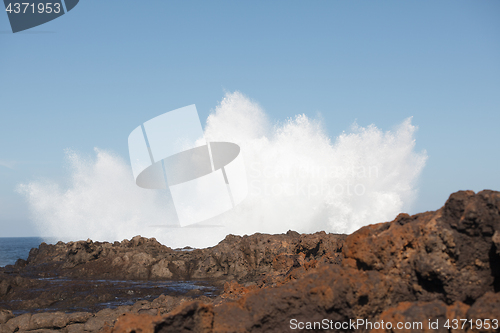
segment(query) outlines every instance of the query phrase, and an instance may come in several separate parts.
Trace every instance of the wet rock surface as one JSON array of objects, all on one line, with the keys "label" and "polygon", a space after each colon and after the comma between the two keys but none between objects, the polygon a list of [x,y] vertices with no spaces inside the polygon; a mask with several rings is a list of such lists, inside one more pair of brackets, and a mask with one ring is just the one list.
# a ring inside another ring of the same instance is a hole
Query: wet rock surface
[{"label": "wet rock surface", "polygon": [[[244,237],[229,235],[215,247],[204,249],[172,249],[160,244],[154,239],[148,239],[138,236],[130,240],[115,243],[84,241],[66,243],[60,242],[54,245],[41,244],[38,249],[32,249],[27,260],[18,260],[16,265],[0,268],[0,308],[17,317],[5,319],[1,329],[9,331],[32,331],[40,329],[51,329],[62,330],[70,326],[73,331],[78,329],[93,331],[113,325],[117,317],[123,313],[151,315],[162,315],[181,303],[195,299],[208,303],[219,304],[227,300],[236,299],[248,290],[239,283],[255,288],[276,284],[278,277],[286,275],[289,271],[320,258],[329,253],[329,257],[336,258],[340,256],[345,235],[328,234],[321,232],[310,235],[302,235],[291,231],[286,234],[278,235],[257,234]],[[29,322],[29,316],[50,311],[51,316],[58,316],[62,313],[75,312],[92,314],[85,322],[61,324],[64,320],[41,326]],[[168,298],[168,306],[160,306],[158,300]],[[142,307],[143,302],[150,304],[150,308]],[[138,306],[139,310],[131,311]]]},{"label": "wet rock surface", "polygon": [[[322,233],[302,236],[292,231],[282,235],[229,236],[214,248],[180,252],[160,245],[156,241],[139,238],[114,244],[86,242],[42,246],[31,254],[28,260],[4,269],[0,284],[0,300],[7,301],[19,290],[33,288],[39,279],[57,273],[59,277],[72,278],[78,276],[93,279],[147,279],[151,281],[166,279],[204,279],[219,287],[220,293],[208,297],[199,291],[190,291],[177,295],[163,295],[151,301],[143,300],[134,304],[87,313],[85,322],[71,322],[68,313],[57,312],[46,317],[31,312],[14,317],[7,305],[0,313],[0,332],[48,330],[75,332],[91,331],[116,332],[310,332],[319,330],[306,324],[327,320],[330,325],[362,319],[379,325],[337,328],[330,326],[332,332],[389,332],[404,331],[380,325],[381,320],[385,323],[423,323],[406,332],[499,332],[494,320],[500,320],[500,193],[492,191],[473,192],[463,191],[452,194],[442,209],[411,216],[401,213],[394,221],[366,226],[348,236]],[[291,329],[291,319],[304,323],[304,329]],[[120,273],[109,267],[114,262]],[[489,325],[478,326],[478,320],[485,324],[487,318]],[[460,326],[454,327],[454,319]]]},{"label": "wet rock surface", "polygon": [[29,284],[16,286],[5,296],[0,301],[0,307],[9,308],[16,315],[28,312],[38,311],[38,309],[56,311],[87,311],[96,312],[105,308],[115,308],[122,305],[131,305],[140,300],[152,300],[163,294],[167,294],[171,296],[199,296],[216,297],[220,292],[221,287],[206,281],[137,281],[115,280],[94,280],[59,278],[43,278]]}]

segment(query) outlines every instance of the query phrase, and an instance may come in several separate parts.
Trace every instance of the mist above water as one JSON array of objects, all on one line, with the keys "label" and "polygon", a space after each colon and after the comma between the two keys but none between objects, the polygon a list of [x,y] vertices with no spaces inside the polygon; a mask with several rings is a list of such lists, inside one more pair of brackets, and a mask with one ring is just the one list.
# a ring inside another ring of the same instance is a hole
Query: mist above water
[{"label": "mist above water", "polygon": [[356,126],[334,138],[329,137],[320,121],[299,114],[278,124],[271,123],[259,105],[238,92],[228,93],[207,119],[205,135],[208,141],[229,141],[239,145],[245,161],[249,187],[247,199],[233,209],[204,223],[204,227],[174,227],[177,223],[173,206],[166,191],[143,189],[135,185],[128,158],[102,149],[95,149],[95,157],[87,158],[76,152],[67,151],[67,160],[71,176],[65,186],[49,181],[35,181],[19,185],[19,191],[26,196],[35,222],[42,236],[54,236],[64,240],[87,239],[113,241],[132,237],[139,234],[146,237],[154,237],[164,244],[174,248],[186,246],[203,247],[215,245],[228,234],[281,233],[291,230],[308,233],[323,230],[329,232],[350,233],[365,225],[390,220],[409,207],[416,195],[416,182],[426,162],[426,152],[415,152],[415,127],[408,118],[393,131],[383,131],[372,125],[365,127]]}]

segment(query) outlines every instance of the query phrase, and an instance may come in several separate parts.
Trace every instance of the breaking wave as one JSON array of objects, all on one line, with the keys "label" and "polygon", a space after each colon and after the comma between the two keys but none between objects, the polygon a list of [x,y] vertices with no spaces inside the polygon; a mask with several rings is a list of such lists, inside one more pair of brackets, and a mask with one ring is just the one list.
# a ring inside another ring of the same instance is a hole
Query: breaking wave
[{"label": "breaking wave", "polygon": [[350,130],[331,140],[320,121],[299,115],[273,125],[260,106],[239,92],[228,93],[207,119],[205,134],[208,141],[228,141],[240,145],[248,175],[249,193],[246,199],[233,209],[211,220],[202,228],[191,227],[183,228],[176,227],[175,212],[167,191],[142,189],[135,185],[129,161],[112,152],[96,148],[94,157],[84,157],[75,151],[67,151],[67,160],[71,176],[65,186],[51,181],[34,181],[19,185],[18,191],[25,195],[41,236],[54,236],[62,240],[88,239],[114,241],[132,237],[138,234],[156,239],[170,247],[203,247],[215,245],[228,234],[281,233],[291,229],[300,232],[326,231],[340,233],[350,233],[365,225],[390,220],[409,207],[416,195],[416,182],[426,162],[426,152],[415,152],[415,127],[408,118],[393,131],[382,131],[375,126],[361,127],[354,124]]}]

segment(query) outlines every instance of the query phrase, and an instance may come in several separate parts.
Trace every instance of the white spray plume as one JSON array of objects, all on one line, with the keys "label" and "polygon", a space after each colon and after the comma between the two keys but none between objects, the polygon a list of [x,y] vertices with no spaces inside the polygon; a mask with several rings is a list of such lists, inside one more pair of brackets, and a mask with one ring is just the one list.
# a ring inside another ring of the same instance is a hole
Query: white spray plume
[{"label": "white spray plume", "polygon": [[237,207],[209,221],[210,225],[224,225],[218,228],[175,228],[161,226],[174,224],[171,204],[165,192],[143,189],[136,186],[128,162],[112,153],[96,148],[96,159],[85,159],[75,152],[67,152],[72,175],[68,187],[64,189],[52,182],[35,181],[20,185],[19,189],[27,198],[35,220],[42,236],[50,236],[65,240],[87,239],[114,241],[132,237],[138,234],[148,237],[155,237],[161,242],[172,247],[203,247],[215,245],[228,234],[279,233],[294,230],[301,232],[323,231],[341,233],[350,233],[365,225],[393,219],[398,213],[408,208],[416,194],[416,182],[426,162],[426,152],[415,152],[415,127],[408,118],[394,131],[383,132],[372,124],[365,128],[354,125],[351,131],[340,135],[332,141],[326,133],[321,122],[299,115],[273,126],[260,106],[238,92],[227,94],[207,120],[205,135],[208,141],[228,141],[240,145],[245,162],[249,185],[249,196]]}]

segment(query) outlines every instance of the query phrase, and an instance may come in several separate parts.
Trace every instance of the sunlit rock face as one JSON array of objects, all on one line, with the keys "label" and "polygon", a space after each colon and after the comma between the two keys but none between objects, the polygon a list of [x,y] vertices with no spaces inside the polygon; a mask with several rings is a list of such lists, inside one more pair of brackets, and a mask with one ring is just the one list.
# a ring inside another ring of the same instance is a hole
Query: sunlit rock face
[{"label": "sunlit rock face", "polygon": [[[372,322],[371,326],[355,326],[352,331],[391,332],[386,323],[396,324],[409,322],[421,325],[411,328],[417,331],[448,331],[457,321],[461,323],[466,319],[470,324],[461,331],[470,332],[498,332],[498,316],[500,312],[500,256],[498,251],[500,228],[500,193],[486,190],[476,194],[471,191],[455,192],[441,209],[412,216],[401,214],[394,221],[366,226],[347,237],[342,249],[341,264],[321,260],[298,266],[284,277],[270,285],[248,290],[234,285],[228,286],[229,291],[242,294],[237,302],[226,302],[215,306],[199,302],[186,304],[168,315],[155,321],[147,317],[137,319],[142,323],[153,323],[157,332],[185,332],[184,326],[199,332],[225,332],[229,331],[262,332],[280,332],[299,327],[307,328],[325,319],[332,331],[341,331],[342,327],[335,329],[336,324],[349,323],[349,319],[358,318]],[[124,332],[121,322],[113,332]],[[133,328],[132,323],[127,329]]]}]

